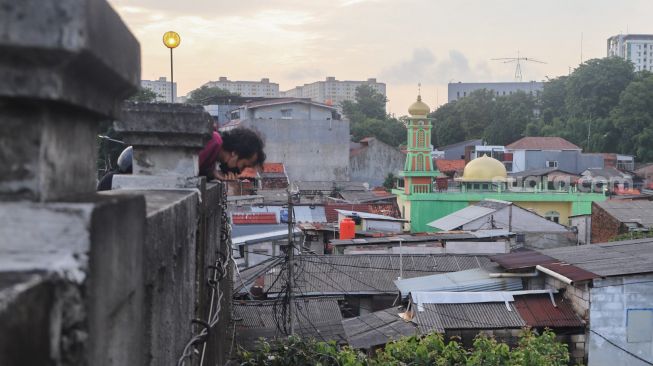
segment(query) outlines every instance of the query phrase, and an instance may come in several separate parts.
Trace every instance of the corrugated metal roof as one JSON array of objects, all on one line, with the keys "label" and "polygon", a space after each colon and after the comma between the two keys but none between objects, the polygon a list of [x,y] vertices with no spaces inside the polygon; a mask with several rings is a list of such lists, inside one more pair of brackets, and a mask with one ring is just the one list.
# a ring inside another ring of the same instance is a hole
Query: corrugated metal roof
[{"label": "corrugated metal roof", "polygon": [[[346,338],[342,323],[342,317],[338,301],[343,299],[339,297],[320,297],[318,298],[303,298],[295,300],[294,317],[293,322],[296,334],[302,337],[325,341],[345,342]],[[275,305],[276,301],[233,301],[234,318],[236,329],[236,343],[247,349],[252,349],[256,346],[256,342],[260,337],[271,339],[278,337],[286,337],[277,330],[277,321],[280,317],[280,304]]]},{"label": "corrugated metal roof", "polygon": [[[280,230],[262,233],[242,236],[232,239],[232,243],[235,245],[253,244],[265,241],[282,239],[288,237],[288,229],[284,229]],[[301,231],[298,227],[294,229],[295,236],[301,233]]]},{"label": "corrugated metal roof", "polygon": [[418,326],[422,333],[433,332],[438,332],[442,333],[447,330],[464,329],[492,329],[521,328],[527,325],[510,302],[510,312],[504,303],[495,303],[449,304],[424,304],[424,311],[415,311],[413,320]]},{"label": "corrugated metal roof", "polygon": [[444,291],[465,292],[469,291],[473,292],[484,291],[502,291],[523,290],[522,282],[520,278],[490,278],[488,269],[481,268],[477,268],[468,270],[434,275],[417,277],[409,279],[395,280],[395,284],[402,294],[402,296],[407,296],[410,292],[419,291]]},{"label": "corrugated metal roof", "polygon": [[429,226],[446,231],[455,229],[484,216],[496,212],[496,210],[492,208],[481,207],[472,205],[464,208],[427,224]]},{"label": "corrugated metal roof", "polygon": [[391,194],[381,195],[378,194],[373,191],[346,191],[342,192],[338,192],[342,199],[350,203],[361,203],[379,201],[391,199],[397,196]]},{"label": "corrugated metal roof", "polygon": [[532,295],[515,296],[514,307],[528,326],[535,327],[548,327],[552,328],[573,327],[583,327],[584,323],[574,311],[570,302],[560,295],[554,295],[556,306],[554,306],[549,295],[545,294],[536,294]]},{"label": "corrugated metal roof", "polygon": [[490,256],[489,259],[508,270],[531,268],[536,266],[549,263],[558,262],[558,260],[554,258],[533,250],[521,250],[515,252]]},{"label": "corrugated metal roof", "polygon": [[361,203],[357,204],[335,203],[327,203],[325,207],[327,219],[328,222],[337,222],[338,216],[336,209],[350,210],[353,211],[365,212],[394,217],[400,217],[399,212],[395,203],[376,202],[374,203]]},{"label": "corrugated metal roof", "polygon": [[556,262],[561,261],[574,265],[583,269],[601,276],[615,276],[642,273],[649,273],[653,272],[653,239],[644,239],[618,242],[567,247],[544,250],[541,252],[556,259]]},{"label": "corrugated metal roof", "polygon": [[[396,254],[378,254],[374,255],[303,255],[295,256],[297,267],[298,278],[295,282],[298,294],[306,295],[375,294],[397,294],[397,289],[394,282],[399,275],[399,264],[400,256]],[[432,255],[413,255],[403,254],[403,278],[411,278],[425,275],[450,272],[482,267],[492,265],[486,256],[436,254]],[[279,273],[268,271],[265,278],[265,286],[264,290],[272,295],[280,291],[281,287],[280,281],[274,282]]]},{"label": "corrugated metal roof", "polygon": [[384,345],[390,341],[398,339],[405,336],[411,336],[417,334],[417,329],[415,324],[404,320],[397,315],[403,310],[399,306],[391,308],[367,314],[357,317],[343,320],[342,324],[346,334],[349,345],[354,348],[371,348],[375,346]]},{"label": "corrugated metal roof", "polygon": [[541,266],[551,270],[570,279],[575,282],[588,280],[600,277],[600,276],[594,273],[585,270],[576,266],[570,264],[557,262],[558,263],[549,263],[541,265]]},{"label": "corrugated metal roof", "polygon": [[283,262],[283,258],[273,257],[275,258],[270,258],[254,266],[243,269],[239,271],[234,270],[234,294],[242,295],[247,293],[249,288],[253,285],[257,278],[264,276],[271,268],[276,267]]}]

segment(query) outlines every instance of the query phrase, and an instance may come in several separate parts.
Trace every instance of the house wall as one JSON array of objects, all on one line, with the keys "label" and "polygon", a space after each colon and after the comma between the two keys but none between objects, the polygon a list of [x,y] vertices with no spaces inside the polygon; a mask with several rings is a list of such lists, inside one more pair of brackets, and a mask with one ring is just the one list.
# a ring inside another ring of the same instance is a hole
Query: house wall
[{"label": "house wall", "polygon": [[570,227],[576,227],[577,229],[578,242],[581,244],[589,244],[591,239],[591,215],[581,215],[577,216],[570,217]]},{"label": "house wall", "polygon": [[373,220],[368,219],[362,219],[362,229],[365,231],[382,231],[394,233],[401,233],[402,229],[403,223],[398,221]]},{"label": "house wall", "polygon": [[514,153],[519,156],[518,170],[513,169],[514,172],[547,168],[546,161],[558,161],[558,169],[572,173],[579,174],[589,168],[603,168],[603,157],[598,154],[584,154],[576,150],[565,150],[559,151],[543,150],[518,150]]},{"label": "house wall", "polygon": [[623,232],[625,230],[621,230],[621,223],[598,205],[594,204],[592,205],[591,226],[591,243],[597,243],[608,242],[609,240]]},{"label": "house wall", "polygon": [[[595,279],[591,293],[589,345],[589,353],[588,366],[594,366],[613,365],[638,366],[647,364],[626,352],[627,351],[649,361],[653,360],[653,343],[650,336],[653,331],[653,321],[647,320],[645,325],[640,318],[631,317],[629,325],[629,313],[632,317],[635,309],[640,309],[639,314],[646,312],[653,313],[653,274],[611,277],[604,279]],[[647,339],[637,342],[632,338],[636,336]],[[609,339],[614,345],[604,339]]]},{"label": "house wall", "polygon": [[316,106],[304,103],[286,103],[288,104],[259,107],[247,110],[247,119],[283,119],[282,110],[291,110],[289,119],[320,120],[328,120],[332,118],[332,113],[331,109]]},{"label": "house wall", "polygon": [[333,120],[329,121],[321,120],[293,119],[254,119],[243,121],[240,125],[260,131],[265,140],[265,151],[268,161],[280,162],[284,164],[290,181],[349,181],[349,152],[350,130],[349,121],[341,120]]},{"label": "house wall", "polygon": [[350,157],[349,164],[351,181],[367,182],[372,186],[381,186],[389,173],[397,175],[399,171],[403,170],[406,157],[406,155],[396,148],[380,141],[376,139],[370,139],[367,147],[362,149],[362,151],[355,155]]}]

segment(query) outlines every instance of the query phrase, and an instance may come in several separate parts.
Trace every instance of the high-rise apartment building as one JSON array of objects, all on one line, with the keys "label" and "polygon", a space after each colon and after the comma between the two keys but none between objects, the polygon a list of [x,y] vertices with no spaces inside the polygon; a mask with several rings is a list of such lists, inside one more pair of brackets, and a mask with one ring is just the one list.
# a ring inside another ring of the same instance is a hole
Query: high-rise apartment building
[{"label": "high-rise apartment building", "polygon": [[232,93],[236,93],[244,97],[265,97],[272,98],[279,97],[279,83],[271,83],[268,78],[264,78],[259,81],[232,81],[227,79],[227,77],[219,77],[218,81],[210,81],[203,85],[210,87],[216,87],[228,91]]},{"label": "high-rise apartment building", "polygon": [[177,83],[175,82],[172,87],[165,77],[161,77],[157,80],[141,80],[141,87],[152,91],[157,94],[156,102],[164,102],[169,103],[173,101],[173,96],[175,102],[180,102],[176,100],[177,92]]},{"label": "high-rise apartment building", "polygon": [[377,92],[385,96],[386,94],[386,84],[377,82],[375,78],[370,78],[365,81],[351,81],[347,80],[343,81],[336,80],[335,77],[327,77],[325,81],[319,81],[296,87],[287,91],[280,92],[282,97],[309,98],[314,101],[331,105],[339,109],[342,102],[347,100],[354,101],[355,99],[356,88],[362,85],[369,85]]},{"label": "high-rise apartment building", "polygon": [[653,70],[653,34],[620,34],[610,37],[607,41],[607,56],[616,56],[631,61],[634,65],[636,71],[645,70]]},{"label": "high-rise apartment building", "polygon": [[448,102],[456,101],[465,97],[474,91],[484,89],[491,91],[497,96],[506,96],[521,91],[534,96],[539,94],[543,90],[544,82],[529,81],[531,82],[494,82],[472,83],[464,83],[460,82],[448,84]]}]

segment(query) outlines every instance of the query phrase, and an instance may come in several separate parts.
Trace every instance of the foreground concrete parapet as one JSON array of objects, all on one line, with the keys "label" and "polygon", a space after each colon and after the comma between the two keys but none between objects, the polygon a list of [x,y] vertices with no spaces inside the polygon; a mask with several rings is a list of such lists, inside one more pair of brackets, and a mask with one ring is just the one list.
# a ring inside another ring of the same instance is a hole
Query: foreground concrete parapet
[{"label": "foreground concrete parapet", "polygon": [[52,1],[30,0],[0,0],[0,100],[0,201],[19,197],[46,202],[58,200],[75,193],[90,193],[95,189],[96,151],[94,142],[97,124],[101,119],[117,116],[122,100],[137,90],[140,78],[140,48],[138,42],[105,0],[62,0]]},{"label": "foreground concrete parapet", "polygon": [[0,365],[121,365],[142,364],[142,335],[143,283],[142,264],[145,221],[145,203],[142,196],[124,196],[117,197],[88,196],[82,202],[54,203],[5,202],[0,205],[0,332]]},{"label": "foreground concrete parapet", "polygon": [[115,130],[121,134],[123,140],[134,147],[133,175],[148,175],[186,177],[195,177],[199,174],[198,161],[198,155],[200,151],[211,137],[212,119],[201,106],[197,106],[174,104],[126,103],[123,109],[122,118],[113,123]]}]

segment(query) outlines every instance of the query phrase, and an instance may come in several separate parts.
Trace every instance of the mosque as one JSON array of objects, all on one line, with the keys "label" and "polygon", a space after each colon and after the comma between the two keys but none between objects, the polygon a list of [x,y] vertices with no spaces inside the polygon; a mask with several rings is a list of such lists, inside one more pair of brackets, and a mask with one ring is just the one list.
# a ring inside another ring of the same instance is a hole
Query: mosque
[{"label": "mosque", "polygon": [[509,201],[525,209],[531,210],[550,220],[568,225],[570,216],[586,214],[591,214],[591,202],[606,200],[603,193],[582,192],[569,185],[552,190],[534,187],[515,186],[508,175],[504,165],[496,159],[485,156],[472,160],[465,166],[462,177],[456,179],[457,186],[438,191],[434,182],[441,174],[434,166],[431,157],[431,121],[427,116],[430,111],[429,106],[421,101],[421,95],[408,109],[409,115],[407,126],[407,154],[404,170],[400,172],[397,187],[393,192],[397,197],[397,202],[403,218],[408,219],[410,232],[426,232],[435,230],[426,224],[484,199],[495,199]]}]

